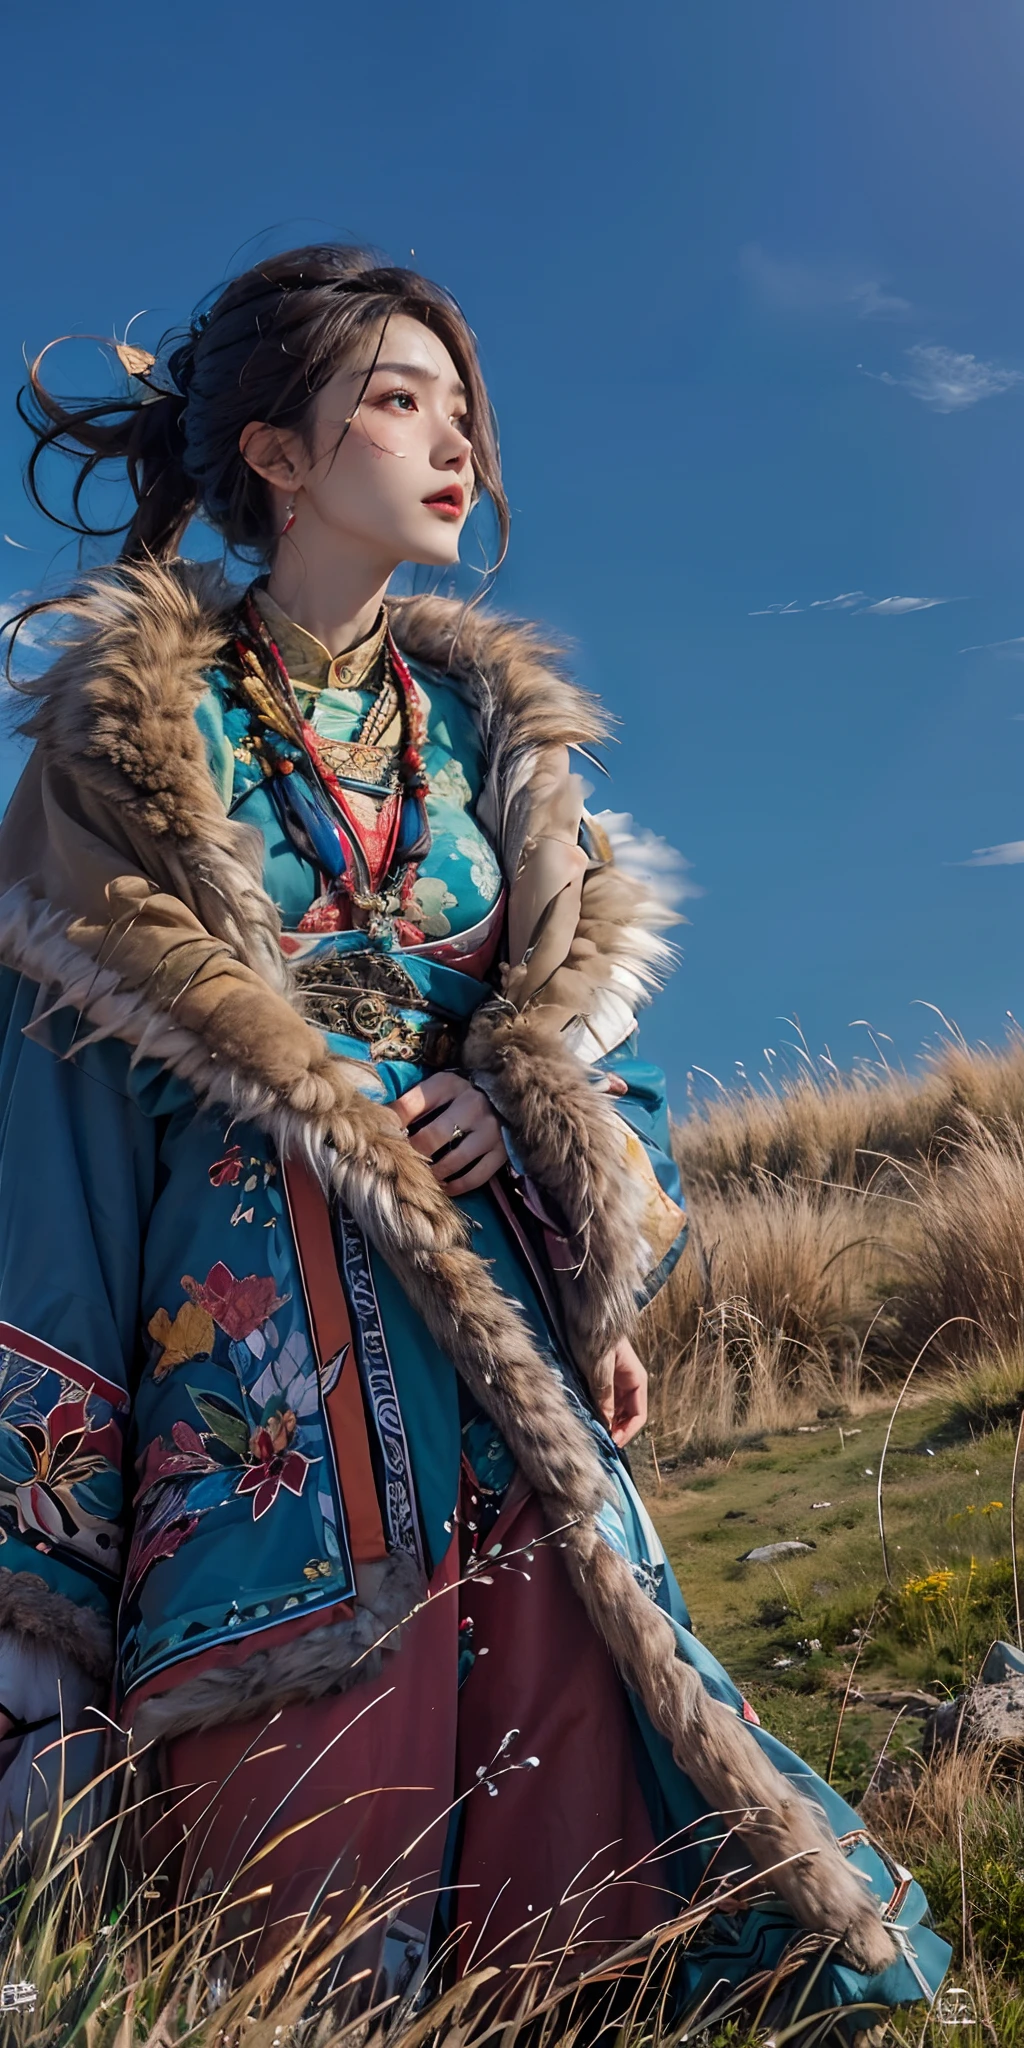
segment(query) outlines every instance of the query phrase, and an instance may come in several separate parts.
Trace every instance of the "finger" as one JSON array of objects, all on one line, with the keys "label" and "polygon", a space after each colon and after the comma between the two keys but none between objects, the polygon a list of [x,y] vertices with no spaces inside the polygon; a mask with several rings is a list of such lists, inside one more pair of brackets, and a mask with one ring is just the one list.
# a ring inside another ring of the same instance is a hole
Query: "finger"
[{"label": "finger", "polygon": [[465,1089],[465,1083],[460,1076],[441,1070],[412,1087],[390,1105],[406,1127],[425,1114],[450,1102]]},{"label": "finger", "polygon": [[[487,1127],[472,1105],[462,1104],[458,1098],[426,1123],[410,1132],[410,1142],[423,1155],[433,1160],[466,1142],[473,1145],[472,1157],[478,1157],[496,1141],[497,1131]],[[469,1155],[461,1163],[469,1164]]]},{"label": "finger", "polygon": [[421,1139],[432,1157],[436,1158],[441,1149],[471,1141],[475,1148],[473,1156],[478,1157],[501,1141],[501,1129],[486,1100],[471,1088],[459,1095],[420,1129],[411,1135],[414,1145]]},{"label": "finger", "polygon": [[642,1402],[642,1387],[635,1383],[616,1391],[614,1424],[611,1433],[614,1441],[621,1445],[630,1439],[643,1425]]},{"label": "finger", "polygon": [[624,1448],[639,1432],[643,1426],[643,1419],[639,1416],[634,1416],[631,1420],[625,1423],[616,1423],[611,1432],[613,1442],[620,1448]]},{"label": "finger", "polygon": [[466,1133],[451,1149],[433,1161],[435,1169],[443,1184],[458,1178],[473,1167],[484,1156],[498,1151],[505,1156],[500,1129],[496,1125]]},{"label": "finger", "polygon": [[648,1407],[648,1381],[646,1371],[640,1370],[624,1391],[624,1395],[621,1406],[624,1419],[628,1419],[635,1415],[638,1419],[641,1426],[646,1422]]},{"label": "finger", "polygon": [[[489,1152],[471,1168],[454,1180],[441,1181],[449,1195],[456,1196],[466,1194],[486,1185],[508,1161],[503,1144]],[[440,1178],[439,1169],[435,1168],[435,1174]]]}]

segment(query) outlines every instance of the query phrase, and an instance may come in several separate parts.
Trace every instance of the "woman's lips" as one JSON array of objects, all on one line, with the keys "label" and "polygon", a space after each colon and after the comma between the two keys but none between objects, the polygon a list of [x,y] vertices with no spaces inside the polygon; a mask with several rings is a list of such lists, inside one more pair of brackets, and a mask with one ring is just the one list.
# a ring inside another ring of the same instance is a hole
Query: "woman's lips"
[{"label": "woman's lips", "polygon": [[463,494],[461,487],[453,486],[424,500],[424,504],[450,518],[457,518],[461,516],[463,505]]}]

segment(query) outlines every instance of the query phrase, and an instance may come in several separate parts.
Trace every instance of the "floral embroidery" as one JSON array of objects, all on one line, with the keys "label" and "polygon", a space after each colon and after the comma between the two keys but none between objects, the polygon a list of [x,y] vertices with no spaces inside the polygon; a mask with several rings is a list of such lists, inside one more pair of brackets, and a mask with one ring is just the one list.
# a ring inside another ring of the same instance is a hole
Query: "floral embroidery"
[{"label": "floral embroidery", "polygon": [[297,1496],[301,1496],[311,1460],[287,1446],[295,1428],[296,1418],[292,1412],[283,1410],[272,1416],[269,1425],[262,1425],[252,1436],[250,1449],[260,1463],[243,1475],[236,1487],[236,1494],[253,1494],[254,1520],[258,1520],[275,1503],[282,1484]]},{"label": "floral embroidery", "polygon": [[282,1486],[301,1497],[309,1467],[315,1462],[291,1445],[300,1419],[279,1390],[264,1403],[255,1429],[238,1406],[217,1393],[189,1386],[187,1391],[206,1429],[199,1431],[183,1421],[173,1423],[170,1439],[159,1437],[148,1445],[141,1470],[136,1501],[173,1476],[240,1473],[228,1497],[253,1495],[254,1519],[259,1519],[272,1507]]},{"label": "floral embroidery", "polygon": [[[237,1188],[242,1183],[237,1202],[230,1219],[231,1227],[254,1222],[255,1206],[252,1202],[246,1203],[246,1197],[253,1195],[262,1182],[262,1188],[266,1191],[277,1172],[277,1165],[272,1161],[250,1154],[247,1160],[241,1146],[237,1143],[226,1148],[223,1156],[214,1161],[208,1169],[208,1177],[212,1186]],[[273,1228],[275,1220],[273,1214],[264,1224],[264,1228]],[[277,1197],[270,1195],[268,1199],[274,1209],[279,1206]]]},{"label": "floral embroidery", "polygon": [[420,875],[410,900],[410,911],[427,937],[442,937],[448,935],[451,929],[450,921],[444,912],[456,903],[457,898],[441,879]]},{"label": "floral embroidery", "polygon": [[303,1567],[303,1575],[307,1580],[314,1581],[319,1577],[331,1577],[334,1567],[329,1559],[310,1559]]},{"label": "floral embroidery", "polygon": [[164,1308],[158,1309],[149,1321],[148,1332],[155,1342],[163,1347],[162,1354],[154,1368],[154,1379],[161,1380],[176,1366],[194,1359],[211,1355],[214,1344],[214,1321],[206,1309],[189,1302],[183,1304],[172,1321]]},{"label": "floral embroidery", "polygon": [[230,1338],[238,1340],[245,1338],[290,1298],[278,1295],[272,1278],[253,1274],[238,1280],[224,1262],[219,1261],[210,1269],[205,1282],[199,1283],[190,1275],[183,1275],[182,1285],[192,1302],[206,1311]]},{"label": "floral embroidery", "polygon": [[41,1355],[30,1358],[6,1344],[0,1346],[0,1540],[14,1530],[37,1548],[86,1563],[105,1574],[116,1574],[119,1564],[122,1437],[113,1402],[70,1376],[75,1362],[27,1334],[22,1340]]},{"label": "floral embroidery", "polygon": [[500,872],[490,848],[482,838],[464,836],[456,840],[456,850],[470,865],[470,878],[474,886],[487,901],[492,900],[497,895],[501,882]]},{"label": "floral embroidery", "polygon": [[208,1179],[214,1188],[226,1185],[236,1185],[243,1169],[244,1161],[241,1147],[236,1144],[228,1149],[222,1158],[214,1162],[208,1170]]},{"label": "floral embroidery", "polygon": [[472,800],[472,791],[460,762],[452,757],[439,768],[430,768],[431,797],[458,810],[468,810]]},{"label": "floral embroidery", "polygon": [[200,1514],[188,1511],[186,1490],[180,1486],[167,1488],[151,1496],[137,1518],[127,1566],[122,1598],[126,1601],[136,1593],[153,1564],[159,1560],[171,1558],[199,1526]]}]

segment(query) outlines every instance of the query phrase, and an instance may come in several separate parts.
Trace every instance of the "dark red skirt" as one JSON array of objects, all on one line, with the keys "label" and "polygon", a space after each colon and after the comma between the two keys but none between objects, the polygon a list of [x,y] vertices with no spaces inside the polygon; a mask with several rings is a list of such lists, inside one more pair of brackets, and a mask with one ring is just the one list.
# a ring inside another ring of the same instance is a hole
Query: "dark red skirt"
[{"label": "dark red skirt", "polygon": [[[488,1962],[505,1967],[539,1955],[562,1956],[572,1974],[665,1919],[673,1906],[661,1886],[652,1828],[633,1762],[629,1705],[621,1682],[569,1581],[562,1553],[545,1535],[538,1501],[517,1482],[486,1542],[487,1567],[460,1584],[456,1540],[380,1677],[314,1703],[289,1706],[276,1719],[233,1722],[171,1740],[164,1751],[163,1783],[172,1811],[147,1835],[147,1862],[180,1841],[178,1896],[271,1888],[243,1910],[247,1956],[254,1967],[275,1953],[313,1907],[339,1929],[363,1893],[392,1912],[413,1953],[431,1928],[443,1880],[448,1886],[444,1909],[461,1973]],[[459,1629],[471,1619],[475,1661],[458,1687]]]}]

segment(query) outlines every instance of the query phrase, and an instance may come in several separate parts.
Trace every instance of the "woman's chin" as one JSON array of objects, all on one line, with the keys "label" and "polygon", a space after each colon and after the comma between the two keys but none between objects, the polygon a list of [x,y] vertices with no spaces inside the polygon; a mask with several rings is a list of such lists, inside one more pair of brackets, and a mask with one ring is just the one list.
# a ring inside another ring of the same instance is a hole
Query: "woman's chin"
[{"label": "woman's chin", "polygon": [[435,541],[422,543],[410,549],[404,559],[420,565],[441,567],[452,566],[459,562],[459,534],[454,534],[449,538],[441,534]]}]

